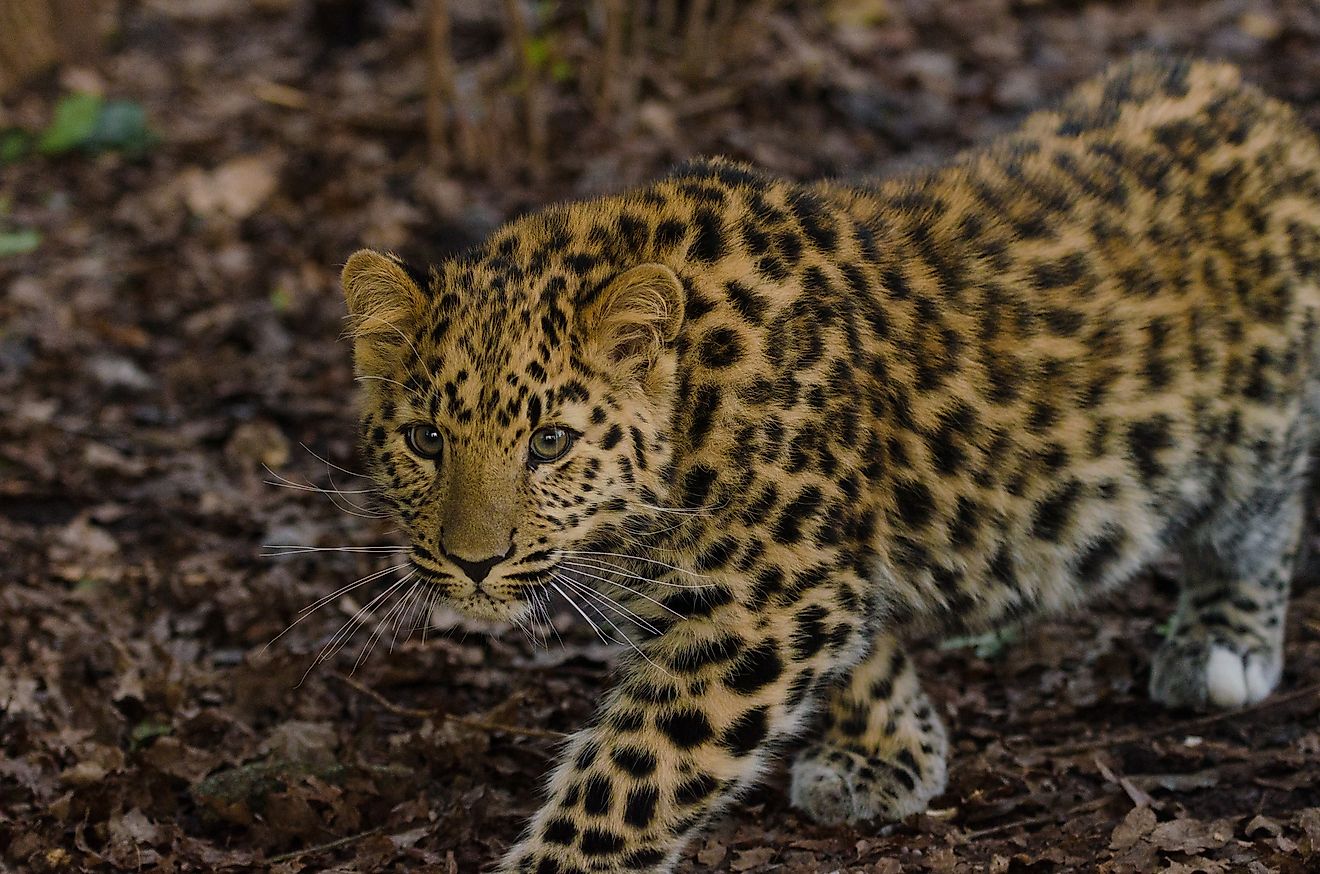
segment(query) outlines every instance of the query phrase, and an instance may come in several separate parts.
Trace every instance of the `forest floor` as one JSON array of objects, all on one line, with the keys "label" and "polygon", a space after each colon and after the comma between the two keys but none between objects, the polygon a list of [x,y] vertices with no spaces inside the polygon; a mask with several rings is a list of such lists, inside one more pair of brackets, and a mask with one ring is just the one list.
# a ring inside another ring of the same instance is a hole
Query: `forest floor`
[{"label": "forest floor", "polygon": [[[1010,126],[1031,108],[1138,47],[1229,58],[1320,130],[1320,10],[1312,0],[1195,3],[1041,0],[884,0],[799,4],[704,33],[661,21],[628,49],[614,97],[600,97],[615,75],[594,58],[601,22],[551,3],[523,49],[531,74],[505,46],[500,4],[453,0],[461,115],[428,161],[421,24],[413,6],[392,0],[145,0],[127,5],[109,53],[0,102],[0,871],[345,871],[478,872],[516,838],[563,733],[583,723],[608,680],[611,651],[565,615],[550,646],[438,613],[427,632],[386,626],[371,657],[358,662],[368,634],[317,661],[367,596],[351,592],[304,616],[303,607],[388,562],[369,553],[321,552],[271,559],[261,546],[390,544],[389,528],[317,493],[268,486],[275,478],[351,490],[361,482],[325,463],[354,469],[353,385],[335,271],[359,244],[392,248],[419,262],[443,257],[538,203],[635,185],[691,153],[729,154],[796,177],[885,172],[945,157]],[[919,666],[954,738],[949,788],[928,811],[889,829],[816,827],[787,807],[782,768],[685,852],[682,871],[879,872],[972,871],[1320,871],[1320,591],[1315,570],[1302,572],[1288,625],[1288,665],[1278,694],[1248,711],[1207,717],[1165,712],[1147,702],[1145,684],[1174,588],[1168,566],[1094,606],[1008,637],[922,645]],[[522,128],[528,92],[544,126],[544,147]],[[52,130],[75,127],[42,142],[12,132]]]}]

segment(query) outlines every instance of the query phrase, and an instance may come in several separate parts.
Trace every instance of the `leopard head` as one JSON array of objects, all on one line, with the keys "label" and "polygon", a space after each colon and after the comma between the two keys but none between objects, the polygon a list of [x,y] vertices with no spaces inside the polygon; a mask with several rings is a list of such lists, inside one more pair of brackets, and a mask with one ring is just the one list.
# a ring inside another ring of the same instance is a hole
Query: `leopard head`
[{"label": "leopard head", "polygon": [[666,463],[677,366],[675,344],[683,318],[684,290],[671,268],[655,263],[573,269],[557,257],[553,230],[526,219],[467,256],[419,273],[392,256],[364,249],[351,256],[342,272],[357,378],[362,383],[361,428],[363,451],[385,504],[410,539],[413,571],[461,611],[479,617],[519,621],[555,582],[556,564],[602,538],[661,493],[660,471]]}]

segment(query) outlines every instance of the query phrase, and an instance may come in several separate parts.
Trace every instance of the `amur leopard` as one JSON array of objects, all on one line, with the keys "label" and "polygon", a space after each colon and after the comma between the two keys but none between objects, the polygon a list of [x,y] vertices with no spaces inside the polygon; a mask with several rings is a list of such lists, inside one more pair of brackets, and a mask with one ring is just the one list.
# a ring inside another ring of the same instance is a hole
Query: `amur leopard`
[{"label": "amur leopard", "polygon": [[363,403],[364,450],[389,508],[409,535],[412,571],[471,615],[529,622],[560,594],[598,627],[633,641],[594,720],[571,738],[549,781],[547,799],[500,867],[501,872],[668,871],[692,835],[756,780],[775,751],[812,729],[791,770],[791,803],[822,823],[893,820],[920,810],[945,787],[947,736],[901,642],[914,634],[985,628],[1076,605],[1125,581],[1167,550],[1180,552],[1186,577],[1169,635],[1155,655],[1149,693],[1171,708],[1234,708],[1260,700],[1280,681],[1283,618],[1303,520],[1304,478],[1319,419],[1317,322],[1320,317],[1320,144],[1287,107],[1244,84],[1230,66],[1145,58],[1119,65],[1001,139],[936,169],[882,182],[797,184],[727,160],[695,160],[639,191],[550,207],[504,226],[480,247],[421,273],[393,256],[358,251],[342,271]]}]

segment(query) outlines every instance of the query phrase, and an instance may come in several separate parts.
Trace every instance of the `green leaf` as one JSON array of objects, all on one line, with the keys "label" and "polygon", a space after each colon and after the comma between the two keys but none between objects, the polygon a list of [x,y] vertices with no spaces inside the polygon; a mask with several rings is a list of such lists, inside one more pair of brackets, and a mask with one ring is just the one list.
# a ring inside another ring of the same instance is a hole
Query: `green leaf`
[{"label": "green leaf", "polygon": [[287,311],[291,304],[291,296],[286,288],[279,286],[274,289],[270,294],[270,302],[274,310],[278,313],[282,313]]},{"label": "green leaf", "polygon": [[173,729],[170,724],[145,720],[132,727],[130,738],[133,748],[138,748],[150,739],[171,734]]},{"label": "green leaf", "polygon": [[23,131],[16,129],[0,131],[0,166],[13,163],[22,158],[29,151],[29,135]]},{"label": "green leaf", "polygon": [[531,38],[525,46],[526,58],[530,66],[536,69],[541,69],[545,67],[550,59],[551,49],[549,40],[544,36]]},{"label": "green leaf", "polygon": [[[101,96],[87,93],[76,93],[64,96],[57,104],[52,122],[42,133],[37,143],[37,150],[44,155],[59,155],[80,148],[96,151],[119,151],[134,155],[142,154],[158,140],[148,126],[145,111],[139,103],[126,100],[105,101]],[[5,153],[0,149],[0,164]]]},{"label": "green leaf", "polygon": [[95,130],[104,102],[101,96],[88,93],[76,93],[64,96],[56,106],[53,120],[40,137],[37,147],[42,154],[53,155],[62,154],[87,143]]},{"label": "green leaf", "polygon": [[86,147],[98,150],[117,150],[133,155],[143,154],[157,141],[147,124],[145,109],[140,104],[123,99],[105,102],[96,118],[95,125],[85,143]]},{"label": "green leaf", "polygon": [[27,253],[33,251],[41,244],[42,236],[38,231],[31,229],[21,229],[13,232],[0,232],[0,258]]},{"label": "green leaf", "polygon": [[550,74],[553,80],[560,83],[566,82],[572,79],[574,75],[573,69],[569,61],[561,58],[554,61],[551,65],[550,70]]},{"label": "green leaf", "polygon": [[1016,625],[976,635],[956,636],[945,639],[938,644],[939,650],[946,651],[969,648],[973,649],[976,656],[983,659],[993,659],[1000,655],[1020,639],[1020,630]]}]

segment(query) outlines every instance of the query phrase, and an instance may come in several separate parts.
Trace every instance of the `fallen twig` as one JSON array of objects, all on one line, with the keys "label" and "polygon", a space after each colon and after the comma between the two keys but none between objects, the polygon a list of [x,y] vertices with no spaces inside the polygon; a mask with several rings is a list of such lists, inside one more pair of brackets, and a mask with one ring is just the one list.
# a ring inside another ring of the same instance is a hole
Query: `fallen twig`
[{"label": "fallen twig", "polygon": [[682,65],[685,73],[692,78],[699,78],[704,72],[704,68],[709,57],[708,45],[711,34],[711,25],[708,19],[710,0],[691,0],[688,9],[688,14],[683,41],[683,58]]},{"label": "fallen twig", "polygon": [[1084,741],[1032,749],[1022,751],[1034,755],[1066,755],[1090,751],[1100,747],[1138,742],[1174,733],[1191,732],[1216,723],[1248,716],[1310,697],[1320,700],[1320,682],[1284,694],[1273,696],[1246,708],[1222,712],[1171,724],[1154,729],[1130,732],[1119,735],[1102,736]]},{"label": "fallen twig", "polygon": [[307,108],[310,102],[309,96],[306,92],[288,85],[264,79],[258,78],[253,82],[252,89],[253,95],[263,101],[284,108],[296,110],[302,110]]},{"label": "fallen twig", "polygon": [[1022,819],[1012,821],[983,829],[964,833],[964,840],[969,842],[1014,829],[1048,824],[1100,809],[1117,797],[1117,793],[1110,793],[1089,800],[1062,811],[1053,811]]},{"label": "fallen twig", "polygon": [[449,140],[447,117],[448,108],[453,106],[455,98],[455,73],[451,43],[451,23],[447,0],[429,0],[425,8],[427,77],[425,100],[425,118],[429,158],[433,164],[439,164],[446,159]]},{"label": "fallen twig", "polygon": [[531,32],[522,0],[504,0],[505,15],[511,44],[516,58],[522,85],[521,97],[524,114],[524,125],[528,149],[527,155],[528,169],[534,181],[542,181],[547,170],[546,155],[548,131],[546,125],[545,110],[538,68],[533,56]]},{"label": "fallen twig", "polygon": [[[603,46],[599,54],[599,63],[596,76],[598,117],[607,121],[615,109],[624,84],[621,80],[625,74],[623,55],[626,14],[621,0],[603,0],[604,36]],[[639,18],[641,14],[634,9],[632,17]]]},{"label": "fallen twig", "polygon": [[565,733],[549,730],[517,726],[460,716],[435,710],[404,707],[391,701],[380,693],[348,675],[338,673],[333,675],[354,690],[370,698],[388,711],[397,715],[427,719],[438,718],[459,725],[479,730],[492,731],[521,736],[561,740],[567,737]]},{"label": "fallen twig", "polygon": [[333,840],[326,843],[289,852],[272,857],[268,860],[270,864],[281,863],[305,856],[339,848],[378,833],[384,830],[383,825],[362,832]]}]

